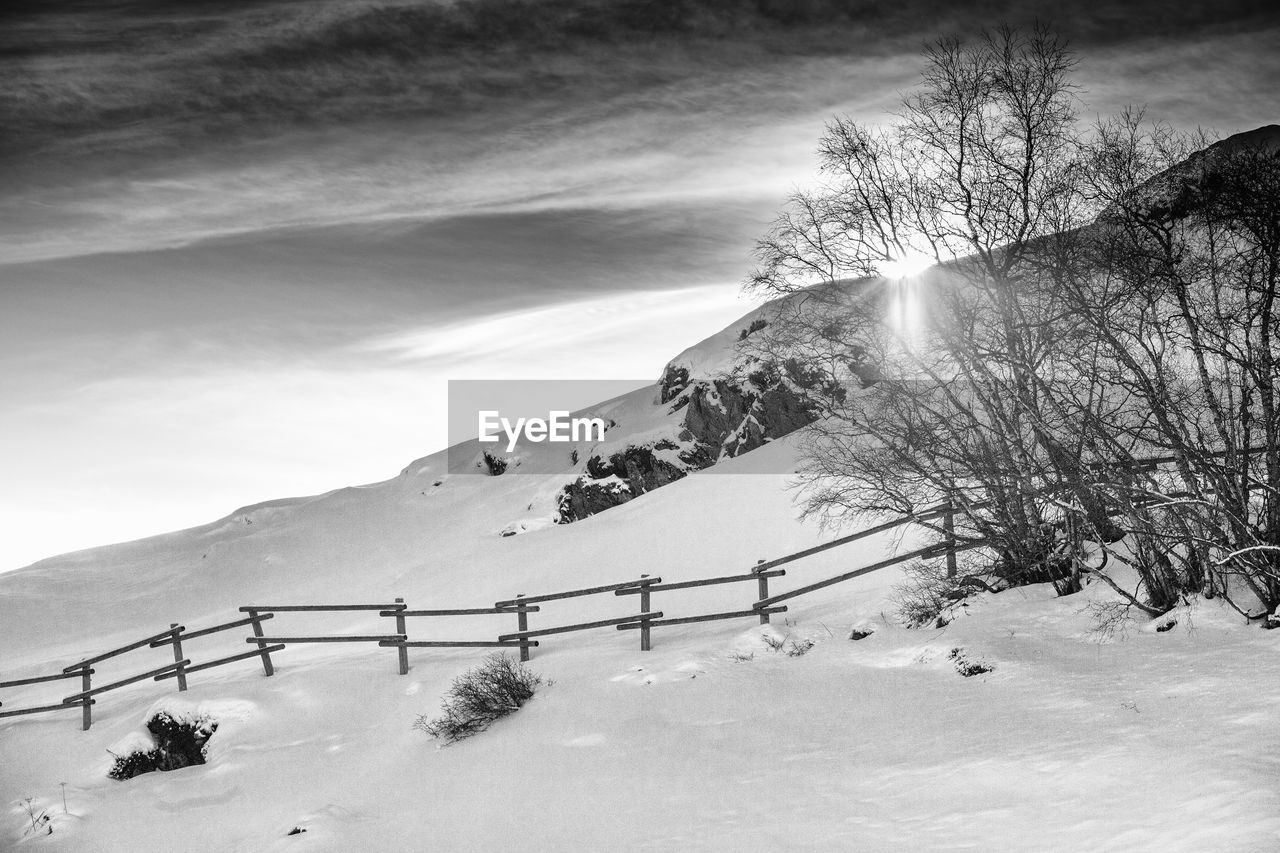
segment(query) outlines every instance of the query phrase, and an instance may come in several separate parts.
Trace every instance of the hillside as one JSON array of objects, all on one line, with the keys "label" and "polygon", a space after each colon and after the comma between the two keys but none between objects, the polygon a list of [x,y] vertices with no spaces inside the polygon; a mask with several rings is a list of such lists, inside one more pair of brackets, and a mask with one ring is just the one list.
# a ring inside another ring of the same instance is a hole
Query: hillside
[{"label": "hillside", "polygon": [[[521,712],[468,741],[444,748],[410,727],[419,714],[433,715],[452,678],[480,660],[480,650],[411,649],[409,676],[396,675],[394,652],[365,645],[290,646],[268,679],[253,660],[193,675],[189,692],[146,681],[99,697],[91,730],[81,733],[75,711],[0,720],[0,847],[27,850],[157,851],[603,849],[992,849],[1133,850],[1265,849],[1280,830],[1280,745],[1270,711],[1280,698],[1280,633],[1248,629],[1215,602],[1196,603],[1152,624],[1120,622],[1103,631],[1091,605],[1111,600],[1097,585],[1065,599],[1038,585],[974,599],[959,618],[937,631],[897,627],[890,569],[798,599],[767,628],[744,619],[654,629],[654,651],[639,653],[634,633],[609,629],[542,638],[529,666],[551,681]],[[481,607],[522,592],[531,595],[655,575],[672,582],[732,573],[831,537],[797,516],[791,482],[797,441],[785,436],[583,520],[551,526],[560,489],[583,473],[561,447],[520,449],[520,475],[449,474],[445,452],[421,459],[387,482],[247,507],[204,527],[60,557],[0,577],[0,678],[35,676],[181,621],[192,628],[233,619],[238,605],[370,601],[403,596],[411,607]],[[145,721],[158,709],[216,718],[207,765],[116,782],[105,777],[111,756],[139,743]],[[618,422],[596,454],[680,434],[682,412],[655,385],[596,408]],[[774,589],[791,589],[878,558],[900,544],[885,535],[791,564]],[[655,595],[655,605],[672,617],[748,607],[755,591],[727,585]],[[725,374],[742,322],[672,360],[689,371],[687,388]],[[633,613],[634,601],[605,594],[545,604],[534,627]],[[377,616],[357,614],[279,614],[270,630],[285,634],[377,631]],[[95,679],[116,679],[170,660],[164,647],[103,662]],[[413,632],[434,637],[492,637],[492,617],[466,617]],[[6,709],[57,700],[68,690],[58,684],[3,691]],[[243,636],[231,631],[187,646],[202,658],[244,650]],[[51,834],[28,833],[27,799],[50,816]],[[499,535],[524,519],[528,533]]]},{"label": "hillside", "polygon": [[[243,507],[212,523],[176,533],[54,557],[0,576],[0,623],[14,633],[5,648],[82,649],[115,632],[174,618],[173,602],[189,598],[194,606],[180,608],[182,619],[232,609],[246,597],[269,597],[287,588],[299,599],[326,595],[334,579],[316,567],[351,567],[352,575],[342,586],[351,592],[379,597],[396,590],[426,589],[438,580],[433,573],[454,563],[520,564],[524,547],[556,548],[576,535],[562,524],[526,545],[501,536],[504,531],[538,529],[557,521],[573,522],[763,443],[764,435],[750,445],[722,448],[752,415],[751,406],[767,392],[734,375],[740,367],[736,346],[741,333],[768,305],[674,358],[663,375],[679,369],[686,380],[678,390],[660,382],[591,408],[588,413],[614,422],[602,442],[517,445],[513,453],[494,450],[510,460],[506,476],[488,477],[481,467],[481,452],[493,447],[474,440],[414,461],[390,480],[309,497],[274,500]],[[612,471],[610,458],[643,454],[653,460],[655,451],[670,473],[661,483],[629,485],[624,462]],[[604,502],[577,516],[562,510],[572,488],[613,492]],[[777,556],[790,542],[810,542],[811,531],[767,547],[768,538],[757,539],[758,557]],[[56,599],[66,618],[53,622],[35,611],[36,603]],[[716,424],[695,423],[696,435],[688,429],[691,412],[702,415],[712,410],[721,416]],[[802,420],[784,422],[766,434],[769,439],[792,431]],[[716,382],[738,394],[730,406],[716,396]]]}]

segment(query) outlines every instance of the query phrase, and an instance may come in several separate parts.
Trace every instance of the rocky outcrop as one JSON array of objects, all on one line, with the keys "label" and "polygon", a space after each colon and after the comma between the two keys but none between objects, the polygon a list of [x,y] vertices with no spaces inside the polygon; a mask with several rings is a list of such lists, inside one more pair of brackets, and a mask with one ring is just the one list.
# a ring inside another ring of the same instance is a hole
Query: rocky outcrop
[{"label": "rocky outcrop", "polygon": [[816,417],[814,404],[805,396],[805,389],[813,386],[793,364],[780,371],[775,368],[760,368],[749,374],[745,382],[722,379],[696,383],[687,390],[681,439],[695,443],[697,449],[689,456],[712,464],[717,458],[737,456],[811,423]]},{"label": "rocky outcrop", "polygon": [[684,477],[689,469],[660,457],[659,451],[677,450],[678,445],[669,441],[659,441],[653,446],[630,446],[607,457],[593,456],[587,460],[587,473],[564,488],[560,495],[559,516],[562,523],[578,520],[630,500],[642,494]]},{"label": "rocky outcrop", "polygon": [[667,365],[659,382],[660,396],[660,402],[667,403],[676,400],[689,385],[689,371],[687,367],[672,363]]},{"label": "rocky outcrop", "polygon": [[748,452],[816,420],[817,409],[804,393],[820,379],[797,363],[789,361],[779,365],[752,364],[732,375],[714,378],[691,378],[689,367],[674,363],[667,365],[659,382],[659,403],[682,416],[675,422],[671,436],[648,444],[631,445],[605,456],[596,454],[587,460],[585,474],[563,488],[559,497],[559,522],[566,523],[583,519],[728,458]]},{"label": "rocky outcrop", "polygon": [[108,773],[110,778],[121,781],[149,772],[175,770],[190,766],[204,764],[206,760],[206,744],[217,728],[217,723],[207,716],[195,718],[179,718],[162,711],[156,714],[147,722],[146,727],[154,742],[154,748],[134,751],[121,755],[115,755],[115,763]]}]

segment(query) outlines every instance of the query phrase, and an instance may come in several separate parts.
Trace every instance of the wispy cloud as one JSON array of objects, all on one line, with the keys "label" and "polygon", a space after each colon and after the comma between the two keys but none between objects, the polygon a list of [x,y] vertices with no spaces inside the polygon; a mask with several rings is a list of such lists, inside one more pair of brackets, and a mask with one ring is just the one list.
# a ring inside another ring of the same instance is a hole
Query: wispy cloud
[{"label": "wispy cloud", "polygon": [[[650,335],[673,341],[692,341],[715,331],[749,309],[734,285],[724,285],[672,290],[640,292],[551,304],[534,309],[505,311],[444,326],[405,331],[356,346],[357,351],[389,354],[397,360],[424,362],[456,379],[491,378],[628,378],[636,376],[657,376],[658,364],[639,356],[637,344]],[[563,359],[568,352],[590,354],[568,367]]]},{"label": "wispy cloud", "polygon": [[[795,67],[786,78],[708,82],[685,90],[613,104],[608,111],[596,105],[571,106],[530,117],[522,110],[494,116],[492,128],[477,129],[409,123],[377,128],[354,126],[322,139],[291,135],[234,156],[193,154],[177,162],[156,164],[142,173],[82,175],[73,186],[57,185],[11,191],[0,202],[0,260],[25,261],[82,254],[167,248],[270,230],[302,229],[351,224],[406,224],[471,215],[595,209],[610,210],[745,199],[769,206],[812,168],[814,141],[832,110],[851,110],[870,117],[883,112],[914,71],[906,62],[840,64],[816,60]],[[867,88],[851,100],[843,76],[854,74]],[[520,133],[503,132],[514,123]]]}]

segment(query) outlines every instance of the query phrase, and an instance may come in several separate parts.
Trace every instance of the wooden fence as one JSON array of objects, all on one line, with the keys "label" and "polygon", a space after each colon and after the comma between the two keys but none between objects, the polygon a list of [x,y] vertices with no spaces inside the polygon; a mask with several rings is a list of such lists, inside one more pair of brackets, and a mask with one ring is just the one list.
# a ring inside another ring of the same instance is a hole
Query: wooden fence
[{"label": "wooden fence", "polygon": [[[408,674],[410,648],[518,648],[521,661],[529,661],[531,648],[541,645],[535,638],[612,627],[619,631],[638,630],[640,651],[651,651],[653,628],[739,618],[754,618],[768,625],[771,615],[788,609],[777,603],[870,572],[922,557],[946,556],[953,561],[955,551],[974,546],[953,541],[906,553],[791,591],[771,595],[769,580],[787,575],[778,566],[906,525],[948,516],[955,511],[950,505],[940,505],[771,561],[760,561],[746,574],[664,583],[661,577],[642,576],[636,580],[533,596],[523,594],[480,608],[410,609],[401,597],[390,603],[303,605],[249,605],[238,608],[245,617],[190,632],[178,622],[153,635],[66,667],[62,673],[0,683],[0,689],[80,677],[81,690],[54,704],[0,712],[3,717],[81,708],[83,730],[90,727],[97,695],[149,679],[159,682],[174,679],[180,692],[186,690],[191,674],[257,657],[267,678],[276,672],[271,655],[297,644],[328,643],[371,643],[396,650],[399,675]],[[378,619],[394,619],[394,631],[364,634],[314,635],[266,635],[262,624],[282,613],[358,612],[376,612]],[[667,618],[663,610],[653,610],[653,595],[716,585],[755,582],[756,596],[748,609]],[[530,628],[529,616],[542,611],[538,604],[609,593],[619,597],[638,595],[638,612],[586,622]],[[408,634],[409,619],[473,616],[515,616],[515,631],[498,634],[497,639],[411,640]],[[93,686],[94,664],[137,650],[172,646],[173,662],[106,684]],[[252,634],[244,639],[254,649],[197,663],[190,656],[193,639],[248,626]]]},{"label": "wooden fence", "polygon": [[[746,574],[668,583],[647,574],[630,581],[532,596],[521,594],[482,608],[410,609],[402,597],[388,603],[303,605],[249,605],[239,608],[243,618],[191,631],[175,622],[166,630],[78,662],[53,675],[0,682],[0,690],[78,677],[81,689],[57,703],[14,710],[0,710],[0,717],[77,709],[81,709],[83,730],[91,727],[95,696],[146,680],[175,680],[178,691],[186,691],[191,674],[251,659],[259,660],[265,677],[276,674],[272,655],[292,645],[319,643],[369,643],[396,650],[400,675],[409,673],[409,650],[421,648],[518,648],[521,661],[530,660],[530,650],[541,645],[535,638],[602,628],[639,631],[641,651],[650,651],[652,628],[737,618],[754,618],[767,625],[772,614],[788,610],[774,603],[780,596],[770,597],[769,579],[785,576],[785,570],[770,568],[782,561],[760,563]],[[757,594],[749,609],[667,618],[664,611],[652,609],[654,594],[732,583],[754,583]],[[262,624],[282,613],[375,612],[378,618],[393,620],[394,630],[364,634],[308,635],[266,634]],[[541,603],[611,593],[615,596],[639,596],[638,611],[588,622],[530,627],[529,616],[541,612]],[[492,639],[412,640],[408,632],[408,621],[427,618],[470,617],[483,615],[514,617],[514,629]],[[94,665],[137,650],[162,648],[172,646],[172,662],[105,684],[93,685]],[[251,631],[244,641],[255,647],[249,651],[197,662],[192,653],[199,638],[247,626]],[[916,557],[914,552],[883,562],[880,568]],[[822,546],[788,557],[787,561],[826,549]]]},{"label": "wooden fence", "polygon": [[[0,710],[0,718],[80,708],[83,730],[90,727],[95,696],[149,679],[159,682],[174,678],[179,691],[186,691],[190,674],[257,657],[267,677],[276,673],[271,655],[292,645],[318,643],[371,643],[396,650],[399,675],[409,673],[409,648],[519,648],[521,661],[529,661],[531,648],[540,646],[537,637],[611,627],[619,631],[638,630],[640,651],[650,651],[653,628],[739,618],[755,618],[768,625],[771,615],[788,610],[781,602],[915,559],[947,558],[949,571],[954,574],[957,553],[984,545],[980,542],[955,539],[953,518],[960,510],[948,501],[773,560],[761,561],[745,574],[664,583],[661,578],[643,575],[636,580],[533,596],[521,594],[488,607],[423,610],[409,609],[401,597],[391,603],[306,605],[252,605],[239,608],[245,617],[190,632],[179,623],[148,637],[72,664],[56,674],[0,682],[0,690],[78,678],[81,689],[57,703],[12,710]],[[941,543],[903,553],[784,592],[770,592],[769,580],[787,575],[780,566],[904,526],[938,521],[946,539]],[[378,618],[395,620],[393,632],[317,636],[265,635],[262,624],[285,612],[375,612]],[[673,617],[653,608],[653,595],[708,586],[755,582],[756,596],[749,609]],[[541,612],[540,603],[611,593],[616,597],[638,596],[638,612],[581,623],[530,628],[529,615]],[[515,616],[517,629],[490,639],[410,640],[407,626],[410,619],[473,616]],[[94,686],[95,664],[144,648],[154,649],[172,645],[173,662],[102,685]],[[252,634],[244,639],[254,649],[197,663],[189,656],[193,639],[248,626]],[[1159,464],[1173,460],[1161,457],[1136,462]],[[969,511],[985,504],[969,504]]]}]

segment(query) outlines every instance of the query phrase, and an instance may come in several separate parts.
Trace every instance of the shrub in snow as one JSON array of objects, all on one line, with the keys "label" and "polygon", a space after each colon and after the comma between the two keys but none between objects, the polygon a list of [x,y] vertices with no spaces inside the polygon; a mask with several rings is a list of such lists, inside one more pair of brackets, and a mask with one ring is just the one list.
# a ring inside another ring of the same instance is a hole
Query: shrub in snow
[{"label": "shrub in snow", "polygon": [[957,606],[963,606],[963,600],[974,593],[975,588],[963,584],[956,578],[948,577],[944,566],[920,563],[905,567],[903,581],[895,590],[893,598],[898,607],[898,612],[908,627],[918,628],[930,625],[940,628],[952,621]]},{"label": "shrub in snow", "polygon": [[21,801],[31,826],[24,829],[24,836],[30,834],[53,834],[52,820],[46,809],[38,808],[34,803],[34,798],[28,797]]},{"label": "shrub in snow", "polygon": [[807,638],[798,641],[791,639],[789,634],[781,636],[766,630],[762,635],[762,640],[770,650],[787,655],[789,657],[798,657],[802,656],[815,646],[815,642]]},{"label": "shrub in snow", "polygon": [[797,657],[802,656],[815,646],[815,642],[808,638],[798,641],[790,641],[784,650],[785,654],[790,657]]},{"label": "shrub in snow", "polygon": [[162,711],[154,715],[147,723],[147,728],[156,744],[152,749],[138,750],[121,755],[113,754],[115,762],[108,774],[111,779],[124,780],[151,771],[167,771],[205,763],[205,748],[208,740],[216,730],[218,724],[209,717],[179,718]]},{"label": "shrub in snow", "polygon": [[505,652],[488,655],[482,664],[456,678],[442,703],[442,715],[434,720],[428,719],[426,715],[419,716],[413,727],[432,736],[452,742],[466,738],[484,730],[497,719],[515,712],[532,697],[543,680]]},{"label": "shrub in snow", "polygon": [[993,671],[993,667],[982,662],[970,660],[966,655],[963,648],[955,647],[950,652],[948,657],[954,662],[957,672],[964,677],[969,677]]}]

